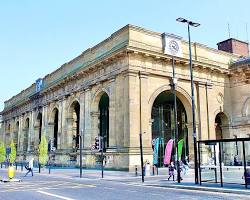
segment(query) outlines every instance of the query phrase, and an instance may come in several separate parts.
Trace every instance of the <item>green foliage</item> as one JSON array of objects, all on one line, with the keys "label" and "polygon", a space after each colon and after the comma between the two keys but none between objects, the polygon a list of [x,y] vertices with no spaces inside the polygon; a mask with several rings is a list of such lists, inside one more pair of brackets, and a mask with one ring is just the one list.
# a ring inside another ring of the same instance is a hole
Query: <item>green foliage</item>
[{"label": "green foliage", "polygon": [[48,159],[48,144],[45,136],[44,134],[41,138],[41,141],[39,145],[39,162],[41,165],[45,165],[47,163]]},{"label": "green foliage", "polygon": [[0,142],[0,162],[4,162],[6,158],[6,151],[4,143],[1,141]]},{"label": "green foliage", "polygon": [[13,164],[15,162],[16,156],[16,148],[14,143],[12,139],[10,146],[11,150],[10,156],[9,154],[10,162],[11,163]]}]

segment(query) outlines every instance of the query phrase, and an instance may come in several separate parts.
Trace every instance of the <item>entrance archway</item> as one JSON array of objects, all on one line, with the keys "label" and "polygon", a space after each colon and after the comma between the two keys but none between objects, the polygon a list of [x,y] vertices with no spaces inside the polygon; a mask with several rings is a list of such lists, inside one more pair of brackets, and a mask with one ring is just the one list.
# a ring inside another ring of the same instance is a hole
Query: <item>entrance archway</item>
[{"label": "entrance archway", "polygon": [[[163,91],[158,95],[153,104],[152,109],[151,115],[152,123],[152,140],[155,141],[158,137],[161,142],[160,143],[158,153],[158,167],[163,167],[163,162],[165,149],[167,142],[171,139],[175,139],[174,108],[174,95],[169,91]],[[178,136],[178,141],[182,139],[184,140],[183,150],[182,155],[182,159],[189,155],[188,144],[188,131],[186,126],[187,122],[187,116],[186,111],[183,104],[177,96],[177,112]],[[174,155],[174,153],[171,154]]]},{"label": "entrance archway", "polygon": [[79,147],[79,141],[80,129],[79,131],[80,125],[80,105],[78,101],[75,101],[71,104],[70,109],[70,115],[71,123],[70,123],[72,134],[72,147],[76,152]]},{"label": "entrance archway", "polygon": [[100,126],[100,130],[99,128],[100,133],[99,133],[102,138],[103,136],[104,144],[104,152],[109,146],[109,96],[105,93],[101,96],[99,104],[100,122],[99,120]]},{"label": "entrance archway", "polygon": [[222,139],[229,138],[229,122],[227,116],[222,112],[221,112],[217,114],[215,118],[215,127],[216,139],[219,140],[217,139]]}]

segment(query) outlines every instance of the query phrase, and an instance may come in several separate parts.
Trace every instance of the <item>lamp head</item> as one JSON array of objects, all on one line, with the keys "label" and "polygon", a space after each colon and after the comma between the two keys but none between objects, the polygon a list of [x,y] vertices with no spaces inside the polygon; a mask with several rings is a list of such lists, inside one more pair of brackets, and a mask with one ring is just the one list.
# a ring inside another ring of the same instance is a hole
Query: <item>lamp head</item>
[{"label": "lamp head", "polygon": [[183,18],[180,17],[176,19],[176,21],[184,23],[185,23],[189,21]]},{"label": "lamp head", "polygon": [[200,24],[195,22],[190,21],[189,24],[190,25],[196,27],[200,26]]}]

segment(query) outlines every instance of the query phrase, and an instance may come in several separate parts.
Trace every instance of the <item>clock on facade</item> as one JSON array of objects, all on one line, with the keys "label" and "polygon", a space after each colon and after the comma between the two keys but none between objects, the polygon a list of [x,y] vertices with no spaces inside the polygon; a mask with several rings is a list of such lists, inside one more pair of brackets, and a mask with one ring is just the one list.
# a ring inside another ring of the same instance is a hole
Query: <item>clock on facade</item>
[{"label": "clock on facade", "polygon": [[179,50],[179,46],[177,42],[174,40],[170,40],[169,42],[169,46],[170,52],[174,55],[176,55],[177,54]]}]

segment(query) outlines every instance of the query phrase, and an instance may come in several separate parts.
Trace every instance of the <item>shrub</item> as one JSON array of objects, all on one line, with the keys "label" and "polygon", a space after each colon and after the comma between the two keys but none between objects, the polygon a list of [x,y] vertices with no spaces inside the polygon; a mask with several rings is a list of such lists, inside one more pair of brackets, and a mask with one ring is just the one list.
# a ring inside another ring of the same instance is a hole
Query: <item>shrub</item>
[{"label": "shrub", "polygon": [[44,134],[41,138],[41,142],[40,142],[38,151],[39,153],[39,164],[41,165],[45,165],[48,161],[48,144],[45,136]]}]

